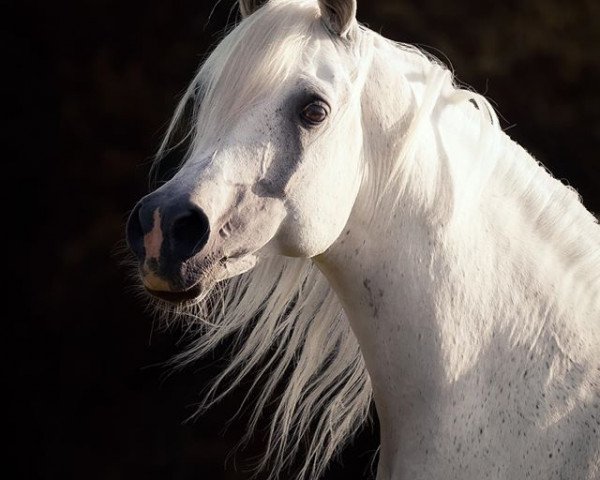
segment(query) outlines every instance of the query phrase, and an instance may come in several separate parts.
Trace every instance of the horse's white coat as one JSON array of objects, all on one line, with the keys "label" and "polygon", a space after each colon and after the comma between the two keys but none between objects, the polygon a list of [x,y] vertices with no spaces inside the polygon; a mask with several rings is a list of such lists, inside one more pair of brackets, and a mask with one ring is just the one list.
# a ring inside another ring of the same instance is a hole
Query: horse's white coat
[{"label": "horse's white coat", "polygon": [[[209,317],[197,324],[200,334],[183,359],[197,359],[229,335],[240,333],[241,346],[209,395],[208,404],[223,381],[233,374],[233,384],[263,362],[256,379],[267,378],[252,425],[280,381],[290,379],[273,419],[269,449],[275,473],[289,464],[303,437],[315,426],[301,474],[316,478],[336,450],[364,420],[372,390],[381,426],[381,447],[377,479],[597,479],[600,472],[600,228],[572,190],[558,182],[498,128],[494,113],[482,96],[453,87],[450,72],[410,47],[397,45],[356,24],[345,39],[335,39],[322,27],[316,2],[273,1],[245,19],[216,49],[193,82],[184,102],[198,89],[204,90],[189,158],[172,182],[195,182],[195,200],[207,213],[214,235],[201,255],[238,252],[261,260],[255,269],[230,281],[221,297],[213,297]],[[332,106],[331,118],[317,131],[297,129],[286,120],[291,103],[282,102],[292,91],[317,88]],[[247,266],[202,272],[206,286],[251,267],[254,259]]]}]

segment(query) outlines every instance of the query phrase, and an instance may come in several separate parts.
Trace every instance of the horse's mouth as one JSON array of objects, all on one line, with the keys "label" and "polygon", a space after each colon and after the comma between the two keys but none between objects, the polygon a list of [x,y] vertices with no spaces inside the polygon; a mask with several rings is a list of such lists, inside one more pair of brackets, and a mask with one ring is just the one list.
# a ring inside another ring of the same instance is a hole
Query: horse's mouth
[{"label": "horse's mouth", "polygon": [[185,290],[179,291],[166,291],[154,290],[146,288],[146,291],[153,296],[162,300],[175,304],[179,304],[194,300],[200,295],[202,291],[202,287],[200,283],[198,283]]},{"label": "horse's mouth", "polygon": [[196,302],[203,299],[208,293],[213,285],[219,282],[238,275],[254,267],[257,259],[253,254],[246,254],[238,256],[222,258],[219,262],[215,262],[211,268],[206,269],[201,278],[197,278],[193,285],[182,290],[162,289],[151,288],[154,286],[146,281],[143,282],[147,293],[158,299],[177,305],[184,304],[192,301]]}]

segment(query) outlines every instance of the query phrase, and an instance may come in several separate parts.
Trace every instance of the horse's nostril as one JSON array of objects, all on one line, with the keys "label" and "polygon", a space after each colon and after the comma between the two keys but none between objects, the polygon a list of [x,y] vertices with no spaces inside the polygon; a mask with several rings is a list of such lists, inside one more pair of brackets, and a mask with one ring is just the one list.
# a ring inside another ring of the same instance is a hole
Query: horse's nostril
[{"label": "horse's nostril", "polygon": [[126,240],[129,247],[132,251],[139,259],[143,259],[145,253],[143,241],[144,234],[140,218],[141,205],[139,203],[131,213],[128,219],[126,227]]},{"label": "horse's nostril", "polygon": [[174,220],[170,231],[173,249],[173,253],[178,257],[182,259],[190,258],[200,251],[208,241],[210,231],[209,222],[207,217],[201,209],[194,208],[179,216]]},{"label": "horse's nostril", "polygon": [[192,257],[201,250],[208,241],[210,230],[208,218],[201,209],[184,198],[165,201],[164,195],[153,193],[138,203],[130,215],[126,228],[126,236],[129,247],[142,263],[147,256],[158,259],[163,266],[170,265],[175,269],[180,262]]}]

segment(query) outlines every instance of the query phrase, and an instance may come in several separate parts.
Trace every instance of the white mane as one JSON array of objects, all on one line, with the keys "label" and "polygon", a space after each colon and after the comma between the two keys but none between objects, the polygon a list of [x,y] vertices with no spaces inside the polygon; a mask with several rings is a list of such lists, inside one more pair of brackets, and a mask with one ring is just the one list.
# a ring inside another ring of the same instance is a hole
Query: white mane
[{"label": "white mane", "polygon": [[[251,374],[254,380],[245,400],[255,403],[249,431],[253,430],[268,403],[276,402],[264,459],[258,467],[270,469],[272,479],[290,467],[299,453],[304,460],[296,478],[318,478],[339,447],[350,439],[368,417],[372,396],[370,381],[358,345],[340,304],[326,280],[310,259],[277,257],[262,261],[254,269],[219,286],[211,297],[202,304],[177,313],[181,318],[190,319],[189,327],[193,335],[189,349],[174,361],[180,366],[198,360],[224,341],[233,339],[230,365],[213,383],[200,408],[204,410],[227,394],[244,378]],[[492,108],[481,95],[454,86],[452,72],[414,47],[393,43],[360,26],[356,32],[357,66],[374,49],[374,37],[396,49],[398,62],[412,61],[423,66],[423,91],[417,97],[422,99],[410,124],[398,138],[395,154],[382,164],[370,164],[366,155],[365,175],[372,180],[363,208],[371,209],[390,193],[396,201],[405,189],[419,188],[425,200],[431,204],[442,195],[449,215],[461,210],[460,206],[478,195],[497,166],[497,154],[475,168],[482,181],[472,182],[479,191],[460,192],[455,186],[463,173],[452,168],[453,159],[447,158],[431,172],[431,183],[425,186],[411,183],[412,171],[423,167],[411,162],[416,142],[441,101],[465,105],[465,119],[481,130],[481,152],[512,151],[514,169],[506,169],[517,194],[532,205],[532,214],[552,236],[556,230],[549,227],[561,222],[566,236],[563,240],[572,253],[589,254],[600,242],[593,245],[582,240],[583,233],[559,217],[565,209],[575,212],[574,222],[586,215],[575,194],[547,175],[539,175],[537,163],[501,131]],[[322,28],[315,1],[275,0],[268,3],[233,29],[209,57],[191,83],[178,106],[159,153],[159,159],[166,151],[190,101],[193,105],[191,128],[186,133],[190,153],[210,144],[242,109],[274,91],[281,80],[289,74],[315,29]],[[600,270],[600,253],[596,253],[594,264],[586,263],[586,275],[598,277]],[[218,118],[219,122],[194,122],[197,117]],[[587,237],[598,240],[598,233],[590,225]]]}]

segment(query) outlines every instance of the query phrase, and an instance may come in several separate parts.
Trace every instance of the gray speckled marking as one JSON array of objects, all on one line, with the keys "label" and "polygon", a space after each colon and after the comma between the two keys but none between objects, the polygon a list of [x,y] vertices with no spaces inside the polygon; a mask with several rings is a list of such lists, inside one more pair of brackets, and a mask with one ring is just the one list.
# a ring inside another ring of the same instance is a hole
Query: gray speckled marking
[{"label": "gray speckled marking", "polygon": [[304,150],[303,140],[310,134],[311,127],[303,126],[300,116],[301,109],[318,95],[311,88],[306,86],[290,95],[276,111],[278,132],[273,132],[272,140],[277,147],[277,153],[266,172],[253,188],[253,192],[259,196],[277,198],[284,198],[287,185],[302,163]]},{"label": "gray speckled marking", "polygon": [[[369,305],[373,311],[373,316],[378,319],[379,311],[375,297],[371,287],[371,283],[370,279],[366,278],[363,281],[363,285],[368,293],[368,301]],[[380,296],[382,296],[382,293],[380,289]]]}]

